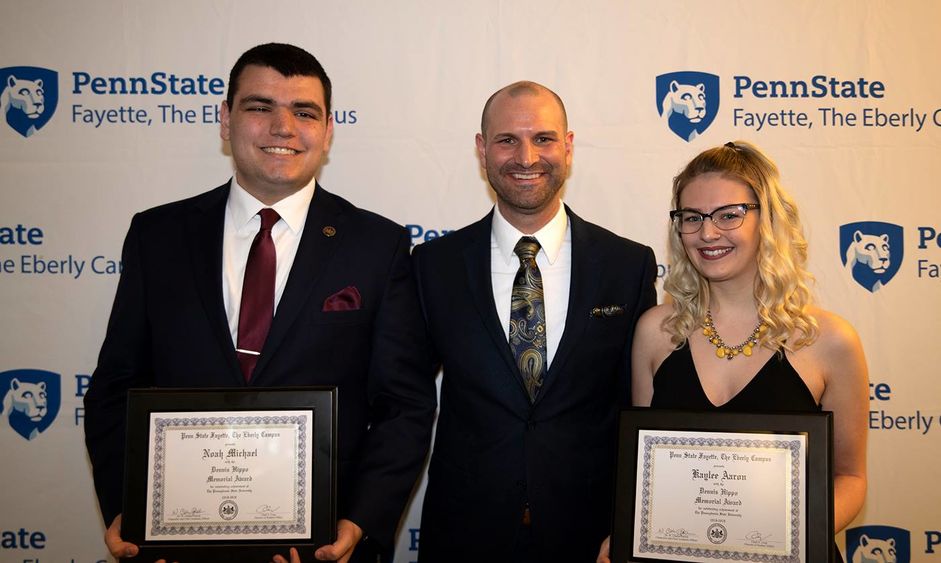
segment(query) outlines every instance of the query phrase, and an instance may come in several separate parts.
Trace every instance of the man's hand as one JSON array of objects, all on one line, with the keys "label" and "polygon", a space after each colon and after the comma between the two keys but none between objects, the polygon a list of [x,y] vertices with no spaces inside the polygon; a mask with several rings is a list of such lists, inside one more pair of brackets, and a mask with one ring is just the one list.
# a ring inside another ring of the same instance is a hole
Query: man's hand
[{"label": "man's hand", "polygon": [[[336,561],[340,563],[347,563],[352,555],[353,551],[363,536],[363,531],[358,525],[349,520],[342,519],[337,522],[337,538],[334,544],[323,546],[315,552],[315,559],[323,561]],[[292,558],[292,563],[300,563],[294,561]]]},{"label": "man's hand", "polygon": [[[300,563],[300,559],[299,554],[296,548],[292,547],[290,549],[290,563]],[[286,559],[279,554],[273,557],[273,563],[288,563]]]},{"label": "man's hand", "polygon": [[111,554],[115,559],[119,559],[123,557],[133,557],[137,555],[139,550],[136,545],[122,540],[121,533],[122,514],[118,514],[105,532],[104,540],[107,547]]},{"label": "man's hand", "polygon": [[610,563],[609,553],[610,545],[610,536],[608,536],[601,545],[597,559],[596,563]]},{"label": "man's hand", "polygon": [[[139,551],[138,545],[123,541],[121,534],[121,529],[122,515],[118,514],[115,518],[105,533],[105,543],[111,554],[117,560],[122,558],[135,557]],[[160,559],[154,563],[166,563],[165,559]]]},{"label": "man's hand", "polygon": [[[335,543],[323,546],[315,552],[315,559],[323,561],[336,561],[340,563],[347,563],[352,555],[355,548],[361,539],[363,534],[361,528],[350,520],[341,519],[337,523],[337,539]],[[290,563],[301,563],[297,549],[292,547],[290,551]],[[289,563],[282,555],[276,555],[272,558],[274,563]]]}]

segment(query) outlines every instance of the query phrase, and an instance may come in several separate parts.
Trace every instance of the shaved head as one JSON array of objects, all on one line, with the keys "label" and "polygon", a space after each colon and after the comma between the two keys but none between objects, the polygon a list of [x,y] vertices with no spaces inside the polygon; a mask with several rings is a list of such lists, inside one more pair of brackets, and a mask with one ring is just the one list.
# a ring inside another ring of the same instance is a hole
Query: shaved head
[{"label": "shaved head", "polygon": [[532,96],[536,96],[542,94],[549,94],[557,103],[563,119],[564,130],[567,130],[567,114],[563,103],[561,99],[555,92],[540,84],[529,81],[518,81],[502,88],[491,95],[486,102],[482,112],[481,121],[481,133],[486,139],[486,132],[490,108],[493,102],[499,97],[504,95],[514,98],[525,95]]}]

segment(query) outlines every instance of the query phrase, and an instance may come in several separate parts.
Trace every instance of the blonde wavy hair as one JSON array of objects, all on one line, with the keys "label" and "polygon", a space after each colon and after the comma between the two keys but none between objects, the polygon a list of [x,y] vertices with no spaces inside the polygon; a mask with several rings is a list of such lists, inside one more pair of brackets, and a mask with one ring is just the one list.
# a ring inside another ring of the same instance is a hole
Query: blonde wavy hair
[{"label": "blonde wavy hair", "polygon": [[[761,345],[772,349],[793,351],[814,341],[818,330],[817,320],[808,312],[813,299],[809,286],[814,280],[805,267],[807,259],[807,246],[796,205],[780,184],[780,175],[777,166],[754,145],[744,141],[736,141],[704,151],[697,156],[673,179],[673,209],[679,209],[680,194],[698,176],[709,173],[718,173],[728,179],[739,181],[750,187],[760,204],[759,219],[758,270],[754,291],[759,317],[768,327],[761,340]],[[664,322],[664,328],[671,336],[671,341],[679,348],[692,332],[700,328],[709,305],[710,292],[709,281],[702,277],[689,260],[679,232],[671,224],[669,237],[670,267],[663,288],[672,297],[673,311]],[[796,332],[800,334],[797,339],[789,338]]]}]

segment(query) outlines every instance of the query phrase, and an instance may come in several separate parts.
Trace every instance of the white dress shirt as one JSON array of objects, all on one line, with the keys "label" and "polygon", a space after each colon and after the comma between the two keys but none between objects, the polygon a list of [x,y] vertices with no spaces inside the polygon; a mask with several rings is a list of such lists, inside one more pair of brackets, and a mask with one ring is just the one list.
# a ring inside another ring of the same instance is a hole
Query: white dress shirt
[{"label": "white dress shirt", "polygon": [[515,276],[520,266],[520,261],[513,251],[520,238],[524,236],[534,236],[539,242],[541,247],[536,257],[543,284],[546,321],[546,340],[547,366],[550,366],[564,330],[570,291],[571,269],[571,232],[564,206],[560,205],[557,214],[541,229],[532,235],[526,235],[515,228],[500,213],[498,205],[494,207],[491,238],[491,272],[494,301],[505,335],[508,341],[512,289]]},{"label": "white dress shirt", "polygon": [[[255,236],[261,228],[261,219],[258,212],[267,206],[255,198],[237,183],[237,178],[233,177],[225,211],[223,242],[223,260],[222,283],[224,303],[233,344],[237,345],[238,326],[243,280],[249,252]],[[274,311],[276,311],[295,257],[307,217],[309,206],[314,194],[316,182],[313,178],[307,186],[271,206],[282,217],[272,228],[272,237],[276,252],[276,266]]]}]

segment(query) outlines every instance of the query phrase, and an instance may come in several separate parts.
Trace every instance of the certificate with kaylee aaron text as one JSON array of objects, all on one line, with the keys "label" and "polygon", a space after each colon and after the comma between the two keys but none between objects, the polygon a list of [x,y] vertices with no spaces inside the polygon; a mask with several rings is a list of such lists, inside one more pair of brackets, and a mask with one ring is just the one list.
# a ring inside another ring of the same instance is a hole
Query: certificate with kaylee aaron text
[{"label": "certificate with kaylee aaron text", "polygon": [[313,417],[310,411],[219,411],[215,412],[150,413],[150,457],[148,469],[146,540],[173,539],[241,539],[247,535],[277,539],[299,539],[308,537],[311,524],[312,427]]},{"label": "certificate with kaylee aaron text", "polygon": [[152,560],[251,563],[271,560],[275,554],[287,555],[289,547],[311,550],[334,541],[336,530],[336,387],[256,388],[252,389],[138,389],[129,391],[122,532],[124,539],[141,547],[137,559]]},{"label": "certificate with kaylee aaron text", "polygon": [[613,561],[750,561],[774,563],[828,562],[832,537],[832,481],[830,475],[830,414],[762,414],[643,410],[637,409],[622,413],[615,523],[612,539]]},{"label": "certificate with kaylee aaron text", "polygon": [[801,544],[805,510],[803,503],[804,466],[801,462],[805,457],[806,437],[802,435],[789,436],[644,430],[640,432],[642,475],[637,484],[637,503],[635,507],[635,543],[637,551],[652,558],[681,556],[700,561],[702,557],[749,554],[774,556],[773,560],[805,562]]}]

